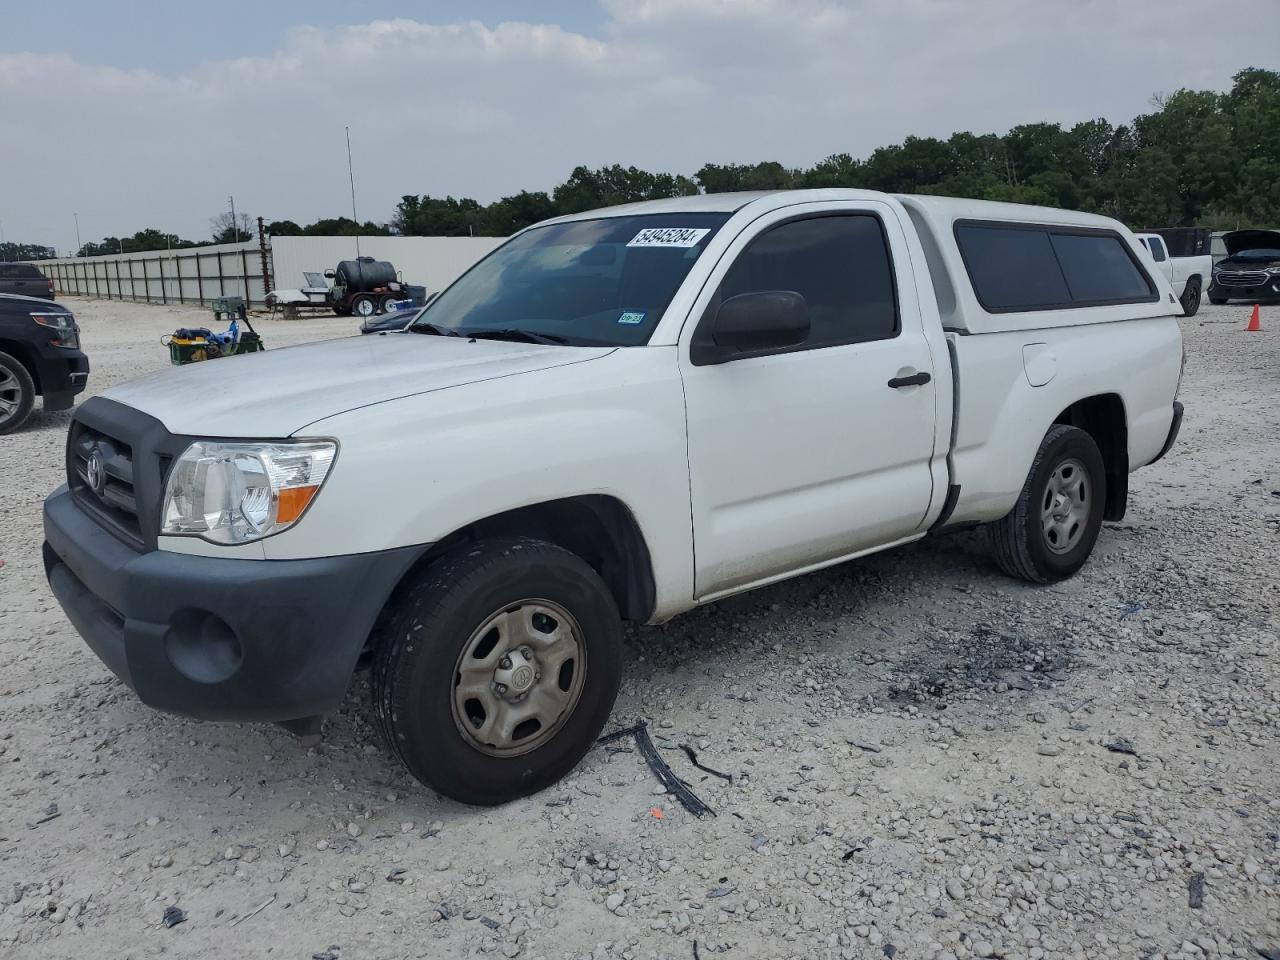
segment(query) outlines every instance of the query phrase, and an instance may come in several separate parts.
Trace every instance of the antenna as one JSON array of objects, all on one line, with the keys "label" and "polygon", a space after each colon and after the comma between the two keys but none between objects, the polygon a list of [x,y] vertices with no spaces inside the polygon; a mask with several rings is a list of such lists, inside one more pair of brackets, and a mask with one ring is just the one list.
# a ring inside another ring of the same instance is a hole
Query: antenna
[{"label": "antenna", "polygon": [[355,231],[355,240],[357,259],[358,261],[360,257],[360,231],[358,217],[356,211],[355,189],[350,139],[349,126],[345,127],[348,158],[348,165],[352,204],[352,215]]}]

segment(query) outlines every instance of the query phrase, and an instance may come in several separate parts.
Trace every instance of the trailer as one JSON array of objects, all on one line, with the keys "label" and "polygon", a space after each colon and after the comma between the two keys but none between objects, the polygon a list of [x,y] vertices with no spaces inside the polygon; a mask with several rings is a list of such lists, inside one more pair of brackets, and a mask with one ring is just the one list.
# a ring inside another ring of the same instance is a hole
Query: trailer
[{"label": "trailer", "polygon": [[365,319],[384,313],[408,302],[420,305],[425,302],[426,290],[424,286],[404,283],[393,264],[370,257],[359,257],[354,260],[343,260],[334,268],[320,273],[304,271],[304,285],[300,288],[275,290],[268,292],[268,301],[272,307],[281,307],[287,319],[295,319],[300,309],[310,308],[330,310],[337,316],[355,316]]}]

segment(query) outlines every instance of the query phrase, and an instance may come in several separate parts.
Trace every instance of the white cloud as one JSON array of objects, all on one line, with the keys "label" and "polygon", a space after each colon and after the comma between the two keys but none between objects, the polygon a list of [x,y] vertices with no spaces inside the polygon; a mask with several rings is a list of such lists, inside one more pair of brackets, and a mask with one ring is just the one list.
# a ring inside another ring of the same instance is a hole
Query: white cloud
[{"label": "white cloud", "polygon": [[[841,150],[860,156],[911,133],[944,136],[955,130],[989,131],[1043,119],[1069,123],[1101,115],[1119,123],[1146,109],[1153,91],[1225,86],[1238,68],[1270,62],[1273,35],[1264,30],[1226,37],[1212,29],[1203,0],[1077,0],[1073,3],[984,0],[602,0],[608,20],[596,37],[545,24],[437,24],[398,19],[327,29],[298,26],[267,56],[210,60],[175,75],[92,65],[63,54],[0,53],[0,95],[7,104],[0,145],[5,161],[0,210],[7,238],[72,245],[72,211],[79,211],[84,239],[155,225],[198,237],[231,192],[246,212],[303,221],[347,211],[344,124],[351,124],[361,217],[385,219],[402,193],[471,195],[485,201],[524,188],[549,188],[578,164],[623,163],[692,174],[702,163],[774,159],[801,166]],[[1274,15],[1273,0],[1234,0],[1236,22],[1267,22]]]}]

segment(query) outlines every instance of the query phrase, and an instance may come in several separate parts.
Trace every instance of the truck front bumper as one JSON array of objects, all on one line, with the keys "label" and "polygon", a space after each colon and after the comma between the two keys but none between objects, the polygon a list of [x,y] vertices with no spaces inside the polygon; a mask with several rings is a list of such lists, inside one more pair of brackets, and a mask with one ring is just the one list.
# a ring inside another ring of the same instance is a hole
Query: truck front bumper
[{"label": "truck front bumper", "polygon": [[390,593],[424,548],[410,547],[375,553],[288,561],[250,560],[202,557],[161,550],[139,551],[120,540],[80,509],[65,486],[47,498],[44,508],[44,561],[51,588],[72,624],[102,661],[150,707],[208,720],[290,721],[331,713],[341,703],[362,650]]},{"label": "truck front bumper", "polygon": [[89,361],[85,354],[78,349],[41,345],[36,347],[34,359],[43,400],[43,408],[48,411],[68,410],[74,403],[74,397],[85,390],[89,373]]}]

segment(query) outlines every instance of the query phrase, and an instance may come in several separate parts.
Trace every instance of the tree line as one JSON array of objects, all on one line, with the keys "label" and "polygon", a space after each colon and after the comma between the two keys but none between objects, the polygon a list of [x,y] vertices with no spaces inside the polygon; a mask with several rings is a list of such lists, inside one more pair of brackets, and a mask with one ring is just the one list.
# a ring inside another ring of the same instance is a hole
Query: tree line
[{"label": "tree line", "polygon": [[[336,216],[303,226],[291,220],[275,220],[265,225],[270,236],[347,235],[505,236],[543,219],[616,204],[700,193],[828,187],[860,188],[895,193],[920,193],[1035,204],[1103,213],[1134,227],[1198,226],[1229,230],[1247,226],[1280,227],[1280,72],[1250,67],[1235,74],[1229,92],[1181,90],[1152,98],[1153,110],[1117,127],[1104,119],[1088,120],[1068,127],[1046,122],[1017,125],[1005,134],[958,132],[945,139],[909,136],[901,143],[876,149],[864,160],[840,152],[802,169],[775,162],[706,164],[691,176],[613,165],[593,170],[581,165],[551,191],[521,191],[487,204],[468,198],[403,195],[388,226]],[[201,245],[153,228],[128,237],[84,244],[81,256]],[[212,219],[212,243],[257,237],[246,216],[225,214]],[[38,252],[38,246],[6,244],[10,247]]]}]

